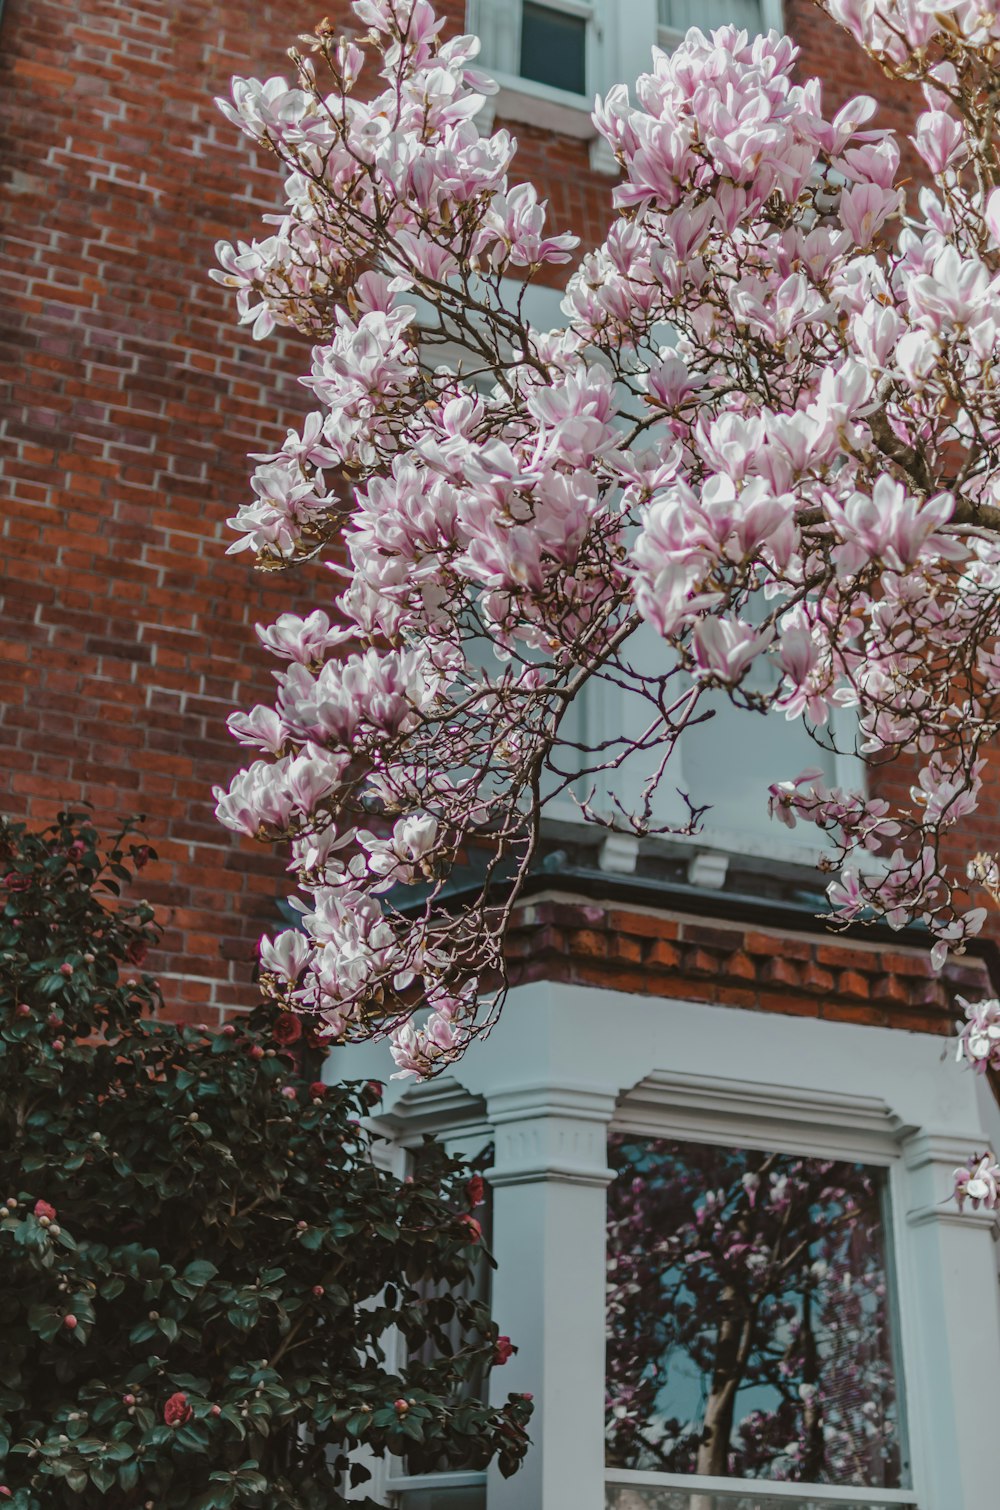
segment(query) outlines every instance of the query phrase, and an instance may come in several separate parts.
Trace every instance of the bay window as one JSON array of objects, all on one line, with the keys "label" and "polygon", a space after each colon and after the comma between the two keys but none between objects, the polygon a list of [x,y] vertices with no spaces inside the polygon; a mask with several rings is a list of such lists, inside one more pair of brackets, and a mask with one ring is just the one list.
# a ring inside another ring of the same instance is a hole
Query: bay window
[{"label": "bay window", "polygon": [[[716,1496],[697,1487],[697,1481],[727,1479],[856,1487],[859,1504],[874,1504],[866,1492],[901,1489],[908,1473],[901,1417],[898,1366],[884,1215],[886,1195],[884,1172],[862,1164],[612,1132],[609,1147],[608,1253],[606,1455],[608,1467],[661,1474],[672,1483],[646,1486],[646,1503],[708,1509]],[[608,1506],[623,1507],[638,1486],[615,1487]],[[690,1491],[679,1489],[677,1479],[696,1475]],[[750,1503],[745,1489],[727,1503]]]}]

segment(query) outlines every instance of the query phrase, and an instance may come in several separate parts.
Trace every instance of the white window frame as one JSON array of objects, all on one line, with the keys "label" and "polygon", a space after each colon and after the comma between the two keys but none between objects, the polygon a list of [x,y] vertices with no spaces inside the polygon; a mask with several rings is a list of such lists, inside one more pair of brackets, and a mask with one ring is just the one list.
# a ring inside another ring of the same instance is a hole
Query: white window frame
[{"label": "white window frame", "polygon": [[656,0],[538,0],[547,7],[587,21],[585,65],[586,91],[580,95],[520,76],[520,0],[467,0],[467,29],[483,40],[482,66],[498,83],[500,93],[490,98],[478,118],[481,130],[491,130],[494,118],[525,123],[588,143],[591,169],[609,176],[618,175],[618,164],[603,138],[598,136],[592,120],[594,97],[620,81],[631,86],[639,74],[650,69],[656,36]]}]

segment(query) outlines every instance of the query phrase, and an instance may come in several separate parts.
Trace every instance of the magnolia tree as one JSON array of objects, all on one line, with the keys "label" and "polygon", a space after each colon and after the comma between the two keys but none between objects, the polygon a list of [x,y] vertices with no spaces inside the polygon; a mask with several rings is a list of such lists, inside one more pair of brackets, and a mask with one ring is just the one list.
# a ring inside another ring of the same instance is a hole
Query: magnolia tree
[{"label": "magnolia tree", "polygon": [[[876,101],[859,97],[828,119],[817,82],[793,82],[797,48],[779,35],[693,31],[629,90],[615,86],[593,114],[622,171],[607,239],[569,274],[559,329],[538,329],[526,318],[524,289],[575,258],[576,238],[550,231],[535,189],[509,180],[516,144],[505,129],[481,136],[474,119],[494,85],[474,68],[475,38],[447,39],[427,0],[356,0],[361,40],[343,40],[325,22],[291,54],[295,79],[237,80],[222,112],[284,166],[287,203],[264,240],[220,246],[221,273],[258,339],[285,325],[312,337],[311,414],[258,466],[231,545],[271,570],[322,557],[345,584],[334,602],[259,630],[279,664],[275,702],[232,717],[233,734],[258,754],[218,798],[222,822],[259,839],[289,843],[302,926],[261,944],[264,983],[292,1008],[323,1015],[335,1040],[388,1034],[401,1073],[433,1074],[493,1022],[503,994],[504,933],[537,850],[546,805],[575,793],[582,819],[640,837],[672,832],[656,800],[678,741],[721,695],[749,713],[799,721],[829,749],[832,713],[847,709],[854,753],[879,763],[903,757],[914,783],[905,803],[824,785],[815,772],[776,771],[769,798],[776,819],[821,830],[837,918],[924,924],[937,966],[983,928],[974,890],[1000,891],[1000,865],[990,856],[955,859],[949,831],[978,807],[986,746],[1000,725],[1000,438],[995,361],[1000,275],[1000,159],[994,122],[1000,19],[965,0],[942,11],[918,0],[829,0],[830,11],[892,75],[913,81],[927,186],[903,200],[897,141],[873,124]],[[633,733],[585,742],[570,711],[586,687],[604,683],[644,712]],[[1000,1065],[1000,1005],[973,1005],[959,1051],[979,1069]],[[477,895],[448,905],[448,878],[476,852],[484,878]],[[990,1159],[963,1172],[968,1197],[996,1201],[996,1171]]]}]

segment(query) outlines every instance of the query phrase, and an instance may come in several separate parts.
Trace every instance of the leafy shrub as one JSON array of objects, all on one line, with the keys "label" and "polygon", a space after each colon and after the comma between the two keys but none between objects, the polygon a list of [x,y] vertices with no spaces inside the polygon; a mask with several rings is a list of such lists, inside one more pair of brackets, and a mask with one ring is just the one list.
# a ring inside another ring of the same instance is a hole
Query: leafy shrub
[{"label": "leafy shrub", "polygon": [[[505,1353],[485,1307],[461,1297],[480,1255],[471,1207],[482,1183],[436,1149],[420,1160],[418,1179],[404,1183],[376,1167],[361,1119],[379,1099],[379,1086],[320,1084],[316,1029],[267,1005],[216,1033],[153,1019],[160,991],[142,964],[159,934],[150,905],[118,897],[153,852],[127,827],[104,856],[91,823],[67,813],[42,834],[0,822],[0,1195],[0,1249],[5,1274],[0,1306],[0,1499],[21,1510],[102,1505],[160,1510],[224,1510],[231,1506],[330,1510],[370,1474],[353,1449],[406,1455],[410,1469],[456,1462],[515,1471],[527,1446],[528,1398],[511,1395],[503,1408],[486,1408],[469,1385]],[[409,1361],[401,1375],[388,1369],[388,1329],[397,1328]]]}]

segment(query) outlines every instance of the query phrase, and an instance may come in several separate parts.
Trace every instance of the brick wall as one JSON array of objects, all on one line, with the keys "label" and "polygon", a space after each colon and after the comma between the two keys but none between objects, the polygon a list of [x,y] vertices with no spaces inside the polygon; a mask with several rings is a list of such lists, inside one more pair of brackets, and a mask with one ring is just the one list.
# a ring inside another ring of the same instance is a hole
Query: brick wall
[{"label": "brick wall", "polygon": [[[277,179],[213,108],[232,75],[287,71],[284,50],[324,9],[308,0],[78,0],[7,0],[0,26],[0,188],[8,213],[0,247],[3,422],[0,479],[4,497],[0,635],[0,737],[6,812],[41,823],[63,805],[87,798],[105,824],[124,812],[143,812],[162,861],[144,875],[144,887],[168,923],[162,972],[173,1011],[199,1020],[246,1001],[254,939],[276,921],[275,900],[285,890],[280,864],[264,850],[232,838],[214,822],[210,786],[227,780],[240,758],[223,725],[227,712],[267,694],[270,670],[251,629],[280,610],[321,603],[330,579],[316,569],[276,580],[255,576],[243,557],[225,559],[226,519],[246,492],[246,451],[270,449],[308,405],[295,380],[308,355],[294,338],[258,346],[234,327],[229,297],[206,277],[216,238],[249,234],[277,201]],[[518,125],[521,170],[551,199],[557,229],[573,228],[590,246],[601,239],[610,200],[610,181],[590,174],[582,145]],[[792,0],[789,14],[807,43],[807,61],[836,58],[831,88],[850,93],[850,52],[802,0]],[[462,0],[447,0],[452,25],[462,22]],[[347,20],[346,4],[328,6],[333,18]]]},{"label": "brick wall", "polygon": [[[0,638],[0,728],[5,812],[42,823],[61,805],[88,798],[104,823],[124,812],[143,812],[162,859],[143,884],[168,921],[164,975],[175,1011],[198,1018],[248,999],[248,964],[258,932],[276,921],[274,899],[286,889],[280,864],[256,846],[231,839],[214,821],[211,786],[226,781],[241,755],[223,728],[227,712],[268,693],[270,664],[257,648],[252,625],[283,610],[321,602],[331,585],[325,572],[261,579],[241,557],[225,559],[226,519],[246,492],[247,451],[270,449],[309,405],[294,379],[308,364],[308,351],[293,339],[257,345],[233,326],[231,299],[206,277],[217,238],[250,234],[279,201],[277,178],[213,108],[232,75],[288,71],[285,50],[324,10],[309,0],[246,4],[223,0],[7,0],[0,28],[0,193],[8,206],[0,249],[3,435],[0,476],[4,500]],[[525,128],[526,168],[553,194],[558,219],[596,242],[609,196],[608,180],[590,180],[578,143],[547,143]],[[465,7],[451,0],[444,7],[456,29]],[[347,5],[326,8],[347,23]]]}]

